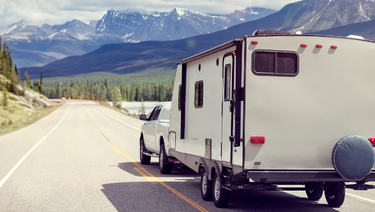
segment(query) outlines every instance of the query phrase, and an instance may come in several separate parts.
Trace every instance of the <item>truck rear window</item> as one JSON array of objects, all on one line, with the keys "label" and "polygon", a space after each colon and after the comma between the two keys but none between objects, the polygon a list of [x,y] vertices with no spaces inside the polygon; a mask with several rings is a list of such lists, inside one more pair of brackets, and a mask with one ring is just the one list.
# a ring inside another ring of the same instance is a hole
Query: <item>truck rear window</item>
[{"label": "truck rear window", "polygon": [[267,75],[288,76],[296,76],[299,71],[299,67],[298,54],[295,52],[276,51],[264,50],[257,50],[253,52],[252,59],[252,70],[254,74],[259,75]]}]

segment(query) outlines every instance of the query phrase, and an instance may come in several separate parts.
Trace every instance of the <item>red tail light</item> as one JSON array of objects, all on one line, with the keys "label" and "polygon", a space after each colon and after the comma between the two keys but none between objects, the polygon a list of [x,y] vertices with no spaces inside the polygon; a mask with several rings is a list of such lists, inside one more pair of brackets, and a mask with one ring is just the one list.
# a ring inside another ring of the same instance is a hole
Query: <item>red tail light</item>
[{"label": "red tail light", "polygon": [[251,143],[254,144],[264,144],[265,142],[265,137],[263,136],[252,136],[250,139]]},{"label": "red tail light", "polygon": [[333,49],[337,49],[337,46],[335,45],[331,45],[332,50]]},{"label": "red tail light", "polygon": [[370,138],[367,140],[369,140],[373,147],[375,147],[375,138]]},{"label": "red tail light", "polygon": [[254,45],[259,43],[257,42],[259,41],[251,41],[251,44],[255,44]]},{"label": "red tail light", "polygon": [[322,48],[324,46],[320,44],[316,44],[317,49],[318,48]]},{"label": "red tail light", "polygon": [[301,44],[300,46],[304,48],[308,47],[307,46],[307,44]]}]

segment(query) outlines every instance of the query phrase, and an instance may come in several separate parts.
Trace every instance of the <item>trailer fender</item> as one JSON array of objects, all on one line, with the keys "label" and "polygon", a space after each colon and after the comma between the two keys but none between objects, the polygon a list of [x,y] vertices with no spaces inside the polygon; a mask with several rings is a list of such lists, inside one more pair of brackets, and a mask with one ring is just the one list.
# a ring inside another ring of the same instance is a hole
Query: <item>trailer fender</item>
[{"label": "trailer fender", "polygon": [[[220,174],[221,174],[221,172],[218,165],[215,161],[204,159],[206,158],[200,158],[199,163],[206,171],[208,175],[208,180],[210,180],[212,181],[214,177],[213,168],[216,169],[214,170]],[[198,168],[201,169],[201,168],[202,167]],[[200,174],[200,169],[199,172]]]},{"label": "trailer fender", "polygon": [[351,135],[343,138],[338,141],[334,147],[332,153],[332,163],[335,169],[343,179],[351,181],[359,181],[365,178],[369,174],[374,165],[375,161],[375,153],[373,148],[370,142],[365,138],[361,136],[355,135]]}]

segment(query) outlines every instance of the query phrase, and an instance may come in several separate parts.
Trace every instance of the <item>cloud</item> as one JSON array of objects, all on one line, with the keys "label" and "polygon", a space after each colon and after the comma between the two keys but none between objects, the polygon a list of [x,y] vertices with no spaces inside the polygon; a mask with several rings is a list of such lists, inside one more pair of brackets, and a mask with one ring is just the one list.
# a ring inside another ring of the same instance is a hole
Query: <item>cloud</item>
[{"label": "cloud", "polygon": [[113,9],[121,11],[139,11],[143,13],[158,12],[170,12],[176,7],[194,10],[198,12],[213,14],[227,14],[237,10],[241,10],[247,7],[263,7],[278,10],[289,3],[298,1],[296,0],[211,0],[191,0],[187,1],[175,0],[144,0],[142,1],[126,0],[53,0],[0,0],[0,31],[4,29],[9,25],[20,21],[25,20],[38,24],[42,24],[47,23],[52,25],[57,24],[62,24],[73,19],[77,19],[87,23],[91,20],[100,20],[107,10]]}]

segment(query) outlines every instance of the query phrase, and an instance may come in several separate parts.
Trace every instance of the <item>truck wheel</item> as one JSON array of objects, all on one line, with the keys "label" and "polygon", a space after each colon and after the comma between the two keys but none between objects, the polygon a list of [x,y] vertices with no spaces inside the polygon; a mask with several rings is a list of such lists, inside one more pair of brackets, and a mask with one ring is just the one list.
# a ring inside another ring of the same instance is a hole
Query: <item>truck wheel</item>
[{"label": "truck wheel", "polygon": [[140,160],[141,164],[150,164],[151,157],[147,155],[143,154],[144,153],[146,149],[144,145],[144,141],[142,137],[140,140]]},{"label": "truck wheel", "polygon": [[230,191],[222,187],[222,181],[218,173],[216,173],[214,178],[213,190],[213,200],[216,207],[223,208],[227,207],[228,204],[230,199]]},{"label": "truck wheel", "polygon": [[317,187],[314,183],[307,183],[305,186],[305,190],[309,200],[319,201],[317,200],[321,199],[323,193],[323,189],[319,190],[310,189],[308,188]]},{"label": "truck wheel", "polygon": [[159,169],[162,174],[170,174],[172,170],[173,166],[173,163],[169,163],[168,158],[165,152],[164,144],[162,144],[160,145],[159,160]]},{"label": "truck wheel", "polygon": [[205,169],[202,170],[201,179],[201,195],[203,200],[207,201],[211,201],[212,199],[212,181],[208,179],[208,175]]},{"label": "truck wheel", "polygon": [[339,207],[343,204],[345,197],[345,184],[342,182],[338,182],[340,183],[329,183],[325,188],[325,196],[329,206],[334,207]]}]

